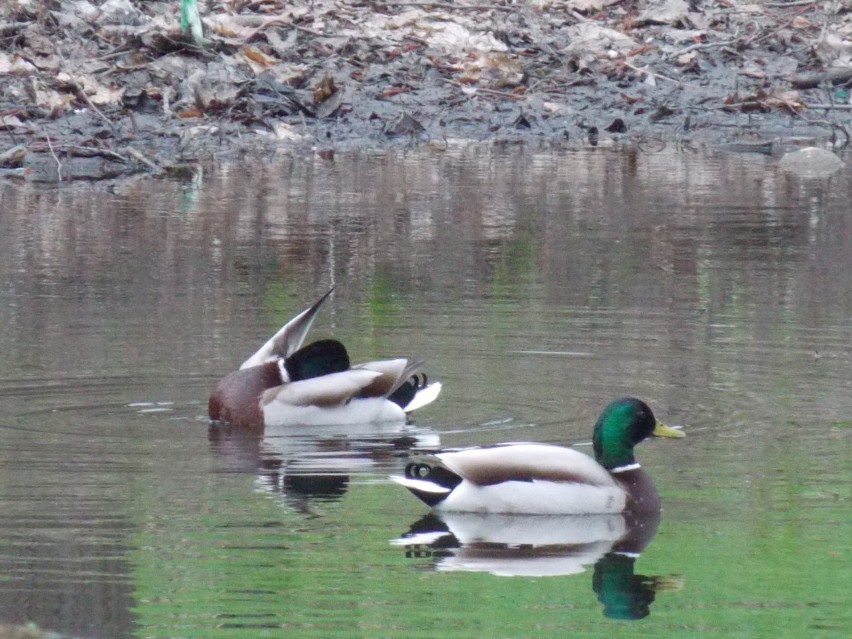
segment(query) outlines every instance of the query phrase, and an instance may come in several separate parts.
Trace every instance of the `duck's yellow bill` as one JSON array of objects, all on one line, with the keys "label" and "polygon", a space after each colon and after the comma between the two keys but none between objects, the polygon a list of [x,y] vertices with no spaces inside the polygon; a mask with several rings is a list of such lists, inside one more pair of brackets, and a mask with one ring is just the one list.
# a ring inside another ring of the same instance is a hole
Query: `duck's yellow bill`
[{"label": "duck's yellow bill", "polygon": [[685,433],[681,430],[666,425],[658,421],[652,434],[652,436],[674,438],[681,438],[685,437]]}]

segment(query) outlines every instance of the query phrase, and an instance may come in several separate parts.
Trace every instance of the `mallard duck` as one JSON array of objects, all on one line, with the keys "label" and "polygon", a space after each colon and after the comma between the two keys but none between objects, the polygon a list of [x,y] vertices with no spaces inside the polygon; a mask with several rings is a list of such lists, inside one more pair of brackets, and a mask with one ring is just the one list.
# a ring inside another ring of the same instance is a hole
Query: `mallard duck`
[{"label": "mallard duck", "polygon": [[594,428],[593,441],[595,460],[575,450],[554,445],[537,443],[513,443],[444,452],[407,464],[404,477],[391,477],[436,511],[545,514],[599,514],[629,512],[651,512],[660,510],[660,501],[652,480],[634,459],[634,446],[649,436],[684,437],[683,431],[659,423],[650,408],[638,398],[626,397],[612,402],[604,408]]},{"label": "mallard duck", "polygon": [[346,347],[336,339],[321,340],[301,347],[320,307],[330,294],[330,290],[311,306],[289,321],[235,371],[221,379],[209,399],[208,410],[210,420],[226,422],[239,427],[354,424],[405,421],[411,412],[435,400],[441,389],[441,383],[428,383],[425,375],[417,374],[424,362],[404,357],[368,362],[351,366]]}]

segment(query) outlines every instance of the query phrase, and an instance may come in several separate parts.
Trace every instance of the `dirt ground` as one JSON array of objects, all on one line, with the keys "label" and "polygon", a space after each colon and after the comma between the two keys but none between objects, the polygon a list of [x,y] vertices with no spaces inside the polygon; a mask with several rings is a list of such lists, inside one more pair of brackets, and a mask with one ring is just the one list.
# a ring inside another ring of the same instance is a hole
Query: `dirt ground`
[{"label": "dirt ground", "polygon": [[615,143],[657,149],[673,143],[686,146],[729,145],[766,152],[795,143],[844,148],[852,129],[852,4],[847,0],[822,1],[664,0],[447,0],[439,2],[379,0],[227,0],[198,2],[202,31],[182,30],[180,0],[5,0],[0,9],[0,177],[50,181],[113,178],[136,173],[173,173],[195,162],[249,153],[316,152],[331,157],[335,151],[473,140],[505,144],[580,146]]}]

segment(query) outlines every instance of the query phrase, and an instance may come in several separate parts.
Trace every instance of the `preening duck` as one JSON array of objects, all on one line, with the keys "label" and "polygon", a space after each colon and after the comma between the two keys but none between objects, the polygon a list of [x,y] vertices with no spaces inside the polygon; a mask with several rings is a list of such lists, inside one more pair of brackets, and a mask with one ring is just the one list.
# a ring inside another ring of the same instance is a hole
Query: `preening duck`
[{"label": "preening duck", "polygon": [[235,371],[221,379],[209,399],[208,410],[210,420],[226,422],[239,427],[256,428],[266,426],[355,424],[406,420],[409,413],[435,400],[442,389],[440,383],[428,383],[425,374],[419,374],[423,361],[403,357],[351,365],[346,348],[337,340],[322,340],[301,346],[320,308],[332,291],[326,294],[287,323]]},{"label": "preening duck", "polygon": [[548,444],[532,443],[514,443],[444,452],[407,464],[404,477],[391,477],[437,511],[544,514],[599,514],[629,512],[637,513],[660,511],[660,502],[653,481],[634,459],[634,446],[650,435],[665,437],[683,437],[684,433],[659,422],[645,402],[632,397],[626,397],[612,402],[604,408],[594,428],[593,439],[595,460],[576,450]]}]

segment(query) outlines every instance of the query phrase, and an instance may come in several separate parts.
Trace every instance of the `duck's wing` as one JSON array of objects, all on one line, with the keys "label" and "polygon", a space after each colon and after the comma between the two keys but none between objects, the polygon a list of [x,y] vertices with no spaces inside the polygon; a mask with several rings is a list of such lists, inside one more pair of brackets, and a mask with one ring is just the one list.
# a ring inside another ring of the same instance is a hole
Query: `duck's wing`
[{"label": "duck's wing", "polygon": [[424,364],[424,360],[407,358],[399,358],[391,360],[379,360],[356,365],[354,368],[376,371],[381,373],[381,377],[363,392],[362,396],[375,397],[384,397],[397,404],[408,414],[433,402],[441,392],[442,385],[437,382],[429,384],[424,373],[422,377],[417,374]]},{"label": "duck's wing", "polygon": [[288,357],[300,348],[314,320],[319,309],[335,288],[332,287],[310,307],[291,319],[256,352],[241,365],[239,369],[243,369]]},{"label": "duck's wing", "polygon": [[380,373],[372,371],[352,369],[345,371],[285,384],[265,391],[261,398],[261,405],[264,410],[269,405],[275,403],[285,406],[314,406],[326,408],[341,406],[348,402],[376,380]]},{"label": "duck's wing", "polygon": [[444,467],[464,479],[478,486],[490,486],[511,481],[531,482],[538,481],[584,484],[611,488],[617,484],[608,471],[590,457],[576,450],[547,444],[518,443],[466,449],[442,453],[435,456]]},{"label": "duck's wing", "polygon": [[371,361],[354,365],[351,370],[367,370],[380,374],[369,386],[364,389],[363,395],[371,397],[387,397],[395,391],[422,367],[425,361],[402,357],[394,359]]}]

